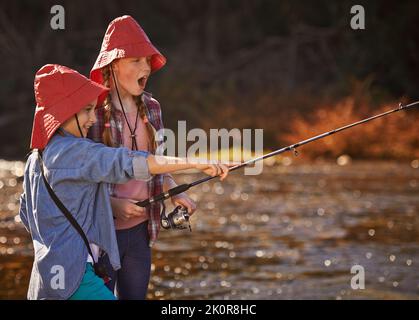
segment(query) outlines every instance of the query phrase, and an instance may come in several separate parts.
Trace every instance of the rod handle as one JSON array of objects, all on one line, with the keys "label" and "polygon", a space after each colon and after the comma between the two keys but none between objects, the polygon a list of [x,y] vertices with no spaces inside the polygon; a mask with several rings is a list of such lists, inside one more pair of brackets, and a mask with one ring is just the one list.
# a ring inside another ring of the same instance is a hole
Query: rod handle
[{"label": "rod handle", "polygon": [[190,188],[191,184],[182,184],[170,189],[166,192],[163,192],[158,195],[155,196],[145,200],[137,202],[135,204],[141,207],[145,207],[151,204],[152,203],[160,201],[165,200],[171,197],[186,191]]}]

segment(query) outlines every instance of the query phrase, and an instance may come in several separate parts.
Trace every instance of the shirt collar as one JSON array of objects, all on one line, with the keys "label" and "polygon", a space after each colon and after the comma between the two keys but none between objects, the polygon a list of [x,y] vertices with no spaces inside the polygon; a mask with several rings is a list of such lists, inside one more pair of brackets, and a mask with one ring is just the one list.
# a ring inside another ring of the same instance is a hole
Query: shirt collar
[{"label": "shirt collar", "polygon": [[77,137],[64,129],[61,126],[57,131],[57,133],[61,132],[64,136],[68,136],[70,137],[79,138]]}]

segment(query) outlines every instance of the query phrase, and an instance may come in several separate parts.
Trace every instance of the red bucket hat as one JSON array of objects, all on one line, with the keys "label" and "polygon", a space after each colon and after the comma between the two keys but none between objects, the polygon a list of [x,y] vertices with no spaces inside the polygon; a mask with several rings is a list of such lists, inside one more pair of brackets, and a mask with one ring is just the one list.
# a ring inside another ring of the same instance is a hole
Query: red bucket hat
[{"label": "red bucket hat", "polygon": [[31,140],[31,148],[43,149],[55,132],[63,123],[81,110],[92,101],[108,91],[108,88],[92,81],[75,71],[64,66],[52,64],[47,64],[40,69],[36,74],[34,84],[35,99],[37,104],[34,119]]},{"label": "red bucket hat", "polygon": [[108,65],[113,61],[120,58],[141,57],[146,57],[151,56],[151,72],[155,72],[161,68],[166,64],[166,58],[155,48],[142,28],[129,14],[115,19],[109,24],[102,43],[101,50],[90,73],[90,78],[97,83],[103,84],[103,80],[102,73],[100,69]]}]

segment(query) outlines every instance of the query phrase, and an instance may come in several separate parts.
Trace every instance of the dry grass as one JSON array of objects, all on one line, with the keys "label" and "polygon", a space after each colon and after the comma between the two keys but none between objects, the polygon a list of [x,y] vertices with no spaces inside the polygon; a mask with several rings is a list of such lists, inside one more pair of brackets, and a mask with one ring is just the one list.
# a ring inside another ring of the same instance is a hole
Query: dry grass
[{"label": "dry grass", "polygon": [[[419,157],[419,113],[415,110],[396,113],[370,122],[326,138],[303,147],[303,155],[312,158],[325,157],[337,157],[343,154],[347,154],[354,158],[387,159],[411,159]],[[363,101],[355,103],[354,99],[350,97],[344,99],[333,105],[319,106],[314,113],[305,118],[298,116],[290,124],[290,133],[282,137],[291,144],[310,137],[360,120],[369,116],[390,110],[397,106],[398,102],[390,102],[373,109]]]}]

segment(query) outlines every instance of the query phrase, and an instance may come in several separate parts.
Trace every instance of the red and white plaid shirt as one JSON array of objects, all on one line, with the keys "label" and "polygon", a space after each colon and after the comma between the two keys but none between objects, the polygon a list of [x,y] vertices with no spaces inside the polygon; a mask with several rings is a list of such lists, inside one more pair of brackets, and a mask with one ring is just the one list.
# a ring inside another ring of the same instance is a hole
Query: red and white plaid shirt
[{"label": "red and white plaid shirt", "polygon": [[[146,115],[149,121],[156,131],[164,128],[162,118],[160,103],[152,97],[151,93],[144,92],[142,95],[142,99],[146,107]],[[161,204],[158,202],[152,204],[146,208],[149,219],[148,227],[150,239],[150,246],[152,246],[157,239],[160,228],[160,222]],[[112,139],[116,147],[123,147],[123,138],[122,131],[124,118],[122,111],[115,108],[111,108],[111,115],[110,122]],[[88,136],[92,141],[103,143],[102,137],[104,129],[104,108],[99,108],[97,111],[97,122],[90,128]],[[148,183],[148,196],[151,197],[160,194],[163,190],[164,177],[167,176],[172,177],[168,174],[164,174],[162,175],[155,175]],[[111,197],[114,195],[114,185],[110,184],[109,189]],[[162,142],[158,142],[159,145]]]}]

